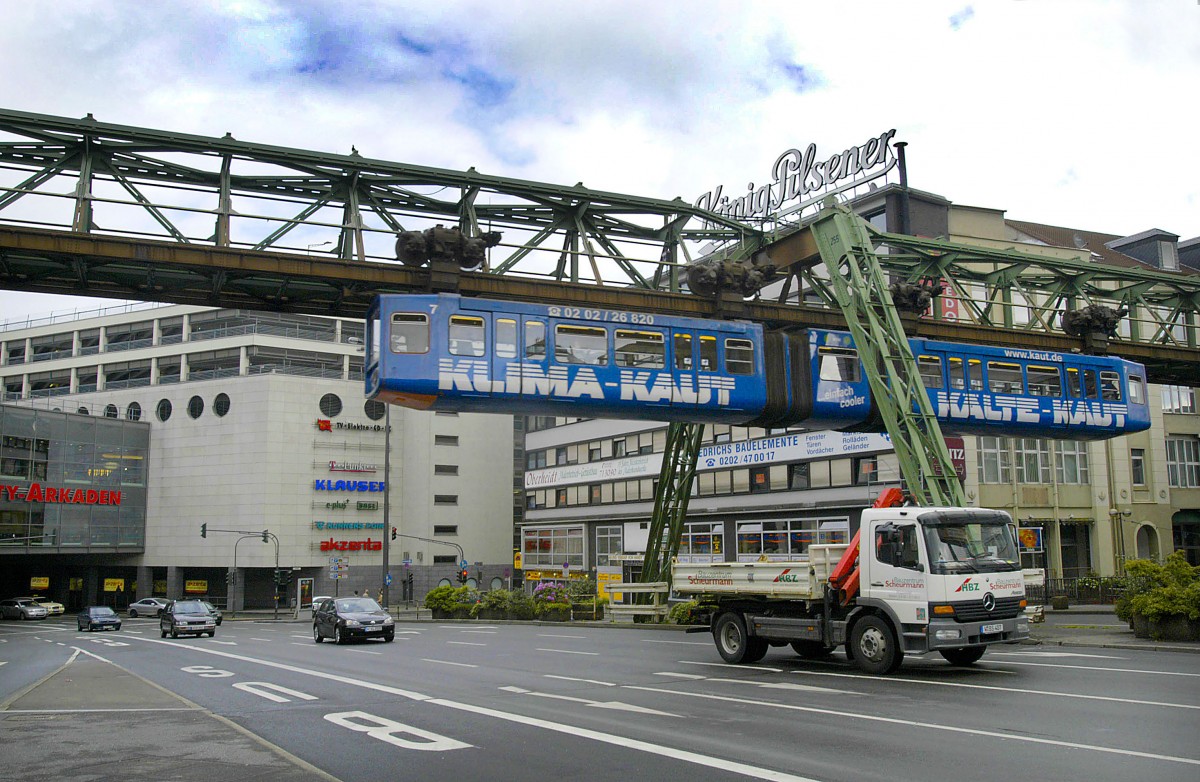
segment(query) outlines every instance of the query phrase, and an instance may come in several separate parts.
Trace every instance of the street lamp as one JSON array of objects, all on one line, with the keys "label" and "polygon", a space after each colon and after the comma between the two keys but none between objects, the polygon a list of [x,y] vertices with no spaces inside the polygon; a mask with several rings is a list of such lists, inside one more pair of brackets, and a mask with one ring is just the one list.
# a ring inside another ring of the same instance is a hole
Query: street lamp
[{"label": "street lamp", "polygon": [[1114,507],[1108,511],[1113,527],[1112,533],[1115,539],[1115,549],[1117,576],[1124,575],[1125,571],[1126,550],[1123,525],[1121,521],[1129,521],[1133,511],[1126,509],[1122,510]]}]

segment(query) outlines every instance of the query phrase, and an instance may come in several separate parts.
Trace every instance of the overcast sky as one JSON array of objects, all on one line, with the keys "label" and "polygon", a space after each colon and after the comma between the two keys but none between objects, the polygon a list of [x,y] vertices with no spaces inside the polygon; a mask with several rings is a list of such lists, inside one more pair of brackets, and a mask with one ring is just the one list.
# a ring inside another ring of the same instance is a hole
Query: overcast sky
[{"label": "overcast sky", "polygon": [[[1010,218],[1126,235],[1156,227],[1190,238],[1200,234],[1200,137],[1195,113],[1200,91],[1200,5],[1197,0],[922,2],[601,2],[595,1],[359,2],[53,2],[4,2],[0,35],[0,108],[76,117],[91,113],[101,121],[339,153],[355,148],[366,157],[544,181],[690,202],[719,183],[734,191],[763,180],[780,152],[812,143],[829,155],[893,128],[908,143],[909,183],[959,203],[1006,210]],[[92,306],[93,300],[0,292],[0,321]]]}]

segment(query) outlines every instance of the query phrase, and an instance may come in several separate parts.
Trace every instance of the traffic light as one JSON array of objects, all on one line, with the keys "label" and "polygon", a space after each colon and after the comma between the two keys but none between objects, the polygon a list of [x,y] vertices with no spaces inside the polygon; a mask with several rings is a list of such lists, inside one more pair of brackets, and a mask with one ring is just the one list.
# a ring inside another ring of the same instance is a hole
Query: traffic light
[{"label": "traffic light", "polygon": [[396,540],[398,532],[397,531],[397,527],[393,526],[391,529],[391,540]]},{"label": "traffic light", "polygon": [[203,523],[201,526],[201,534],[202,539],[207,537],[207,523]]},{"label": "traffic light", "polygon": [[460,584],[466,584],[469,576],[467,568],[461,568],[458,574],[458,579]]},{"label": "traffic light", "polygon": [[262,533],[262,541],[265,543],[269,542],[269,531],[267,530],[263,530]]}]

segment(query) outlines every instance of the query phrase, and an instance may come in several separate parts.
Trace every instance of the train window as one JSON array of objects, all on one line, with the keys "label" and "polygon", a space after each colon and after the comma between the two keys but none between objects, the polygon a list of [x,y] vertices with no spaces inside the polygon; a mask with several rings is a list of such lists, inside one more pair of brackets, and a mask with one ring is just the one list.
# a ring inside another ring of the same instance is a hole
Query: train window
[{"label": "train window", "polygon": [[464,356],[483,356],[485,344],[484,339],[484,319],[476,316],[455,315],[450,317],[448,341],[450,354]]},{"label": "train window", "polygon": [[525,350],[524,355],[526,360],[543,361],[546,357],[546,326],[544,322],[538,321],[525,321]]},{"label": "train window", "polygon": [[1128,382],[1129,386],[1129,401],[1133,404],[1146,404],[1146,396],[1142,378],[1140,377],[1131,375]]},{"label": "train window", "polygon": [[395,353],[424,353],[429,351],[429,329],[428,318],[425,314],[415,313],[394,313],[391,318],[391,323],[389,337],[390,350]]},{"label": "train window", "polygon": [[948,363],[949,387],[954,390],[966,390],[966,369],[963,359],[955,357],[949,357]]},{"label": "train window", "polygon": [[691,370],[693,365],[692,334],[676,333],[673,336],[674,367],[678,370]]},{"label": "train window", "polygon": [[1024,389],[1022,380],[1021,365],[1012,363],[991,361],[988,364],[988,388],[992,393],[1015,394],[1023,393]]},{"label": "train window", "polygon": [[705,371],[717,371],[717,341],[715,337],[703,335],[700,338],[699,350],[700,356],[700,370]]},{"label": "train window", "polygon": [[942,372],[942,363],[940,357],[928,356],[919,356],[918,359],[919,370],[922,382],[926,389],[940,389],[944,387]]},{"label": "train window", "polygon": [[665,341],[662,333],[617,329],[614,333],[614,351],[615,365],[619,367],[650,368],[663,368],[665,364]]},{"label": "train window", "polygon": [[1062,392],[1061,376],[1057,367],[1039,366],[1029,365],[1027,371],[1029,393],[1034,396],[1053,397],[1062,397]]},{"label": "train window", "polygon": [[1102,371],[1100,374],[1100,382],[1101,398],[1106,401],[1122,401],[1122,395],[1119,374],[1114,371]]},{"label": "train window", "polygon": [[826,381],[859,382],[861,378],[857,351],[853,349],[822,347],[818,349],[819,361],[819,378]]},{"label": "train window", "polygon": [[754,368],[754,347],[752,341],[745,339],[736,339],[730,338],[725,340],[726,364],[728,374],[743,375],[753,374]]},{"label": "train window", "polygon": [[515,320],[504,318],[496,319],[495,353],[498,358],[515,358],[517,354],[517,329]]},{"label": "train window", "polygon": [[1074,368],[1067,368],[1068,391],[1071,397],[1078,398],[1094,398],[1096,394],[1095,370],[1081,370]]},{"label": "train window", "polygon": [[558,325],[555,330],[555,359],[561,363],[607,366],[608,360],[607,331],[602,328],[578,326]]}]

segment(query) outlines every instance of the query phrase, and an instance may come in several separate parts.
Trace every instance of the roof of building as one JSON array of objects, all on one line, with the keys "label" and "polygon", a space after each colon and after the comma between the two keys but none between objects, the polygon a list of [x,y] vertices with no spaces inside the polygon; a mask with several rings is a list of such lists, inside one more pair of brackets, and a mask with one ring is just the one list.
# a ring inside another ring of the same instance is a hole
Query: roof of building
[{"label": "roof of building", "polygon": [[[1099,262],[1125,268],[1156,268],[1107,245],[1112,243],[1134,238],[1099,232],[1006,219],[1005,224],[1034,240],[1052,246],[1085,250],[1090,252],[1093,259]],[[1170,234],[1153,229],[1136,235],[1143,238],[1157,233]],[[1181,268],[1178,272],[1164,271],[1189,275],[1198,274],[1193,269]]]}]

